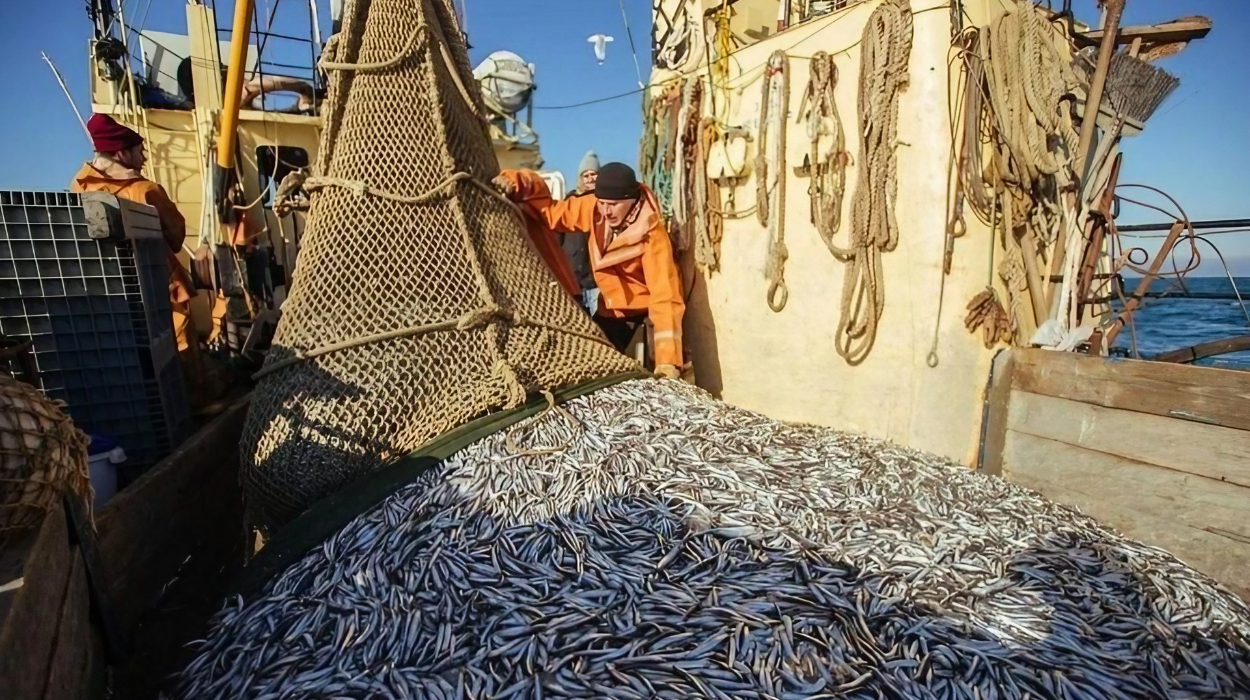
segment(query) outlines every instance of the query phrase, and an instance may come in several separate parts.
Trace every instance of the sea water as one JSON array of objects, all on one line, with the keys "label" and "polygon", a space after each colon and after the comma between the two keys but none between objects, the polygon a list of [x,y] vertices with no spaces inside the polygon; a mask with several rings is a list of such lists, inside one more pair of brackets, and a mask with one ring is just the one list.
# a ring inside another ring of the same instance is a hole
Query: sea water
[{"label": "sea water", "polygon": [[[1156,280],[1151,289],[1153,293],[1167,293],[1168,297],[1146,299],[1143,306],[1134,314],[1137,351],[1146,359],[1160,353],[1233,336],[1250,335],[1250,324],[1239,302],[1234,298],[1234,286],[1227,277],[1185,278],[1183,287],[1172,280]],[[1250,371],[1250,350],[1203,359],[1193,364]],[[1250,277],[1232,278],[1243,298],[1250,306]],[[1133,332],[1127,326],[1117,339],[1115,347],[1131,349]],[[1199,294],[1221,294],[1229,299],[1199,299],[1187,297],[1186,293]],[[1126,295],[1136,288],[1138,279],[1125,279]]]}]

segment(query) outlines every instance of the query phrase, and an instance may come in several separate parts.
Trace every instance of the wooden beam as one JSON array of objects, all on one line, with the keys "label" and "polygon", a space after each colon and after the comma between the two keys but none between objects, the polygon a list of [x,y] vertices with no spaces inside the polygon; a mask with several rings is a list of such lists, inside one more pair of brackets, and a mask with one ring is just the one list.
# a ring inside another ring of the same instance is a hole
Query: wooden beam
[{"label": "wooden beam", "polygon": [[1185,364],[1209,357],[1230,353],[1250,350],[1250,335],[1243,335],[1194,345],[1186,348],[1165,352],[1157,355],[1152,359],[1157,362],[1178,363]]},{"label": "wooden beam", "polygon": [[97,630],[92,627],[91,606],[86,568],[82,557],[74,560],[65,596],[57,620],[48,623],[56,629],[55,645],[50,656],[44,698],[76,698],[89,697],[98,693],[103,687],[92,687],[92,680],[98,675],[92,667],[104,663],[94,649]]},{"label": "wooden beam", "polygon": [[981,472],[997,476],[1002,474],[1003,454],[1007,430],[1007,419],[1013,381],[1015,350],[1009,349],[1000,352],[994,357],[989,384],[986,389],[983,408],[981,436],[977,459],[977,469]]},{"label": "wooden beam", "polygon": [[[10,583],[10,589],[0,594],[0,696],[8,700],[36,700],[43,697],[56,640],[56,634],[77,554],[70,546],[66,516],[59,505],[45,517],[41,527],[0,544],[0,586]],[[88,611],[84,601],[83,614]]]},{"label": "wooden beam", "polygon": [[[231,406],[133,484],[120,492],[97,516],[98,544],[104,571],[105,588],[112,599],[123,639],[129,639],[148,608],[156,604],[164,587],[175,577],[188,556],[211,557],[234,546],[225,539],[243,537],[241,496],[238,484],[238,446],[250,397]],[[232,517],[235,521],[232,526],[224,523]]]},{"label": "wooden beam", "polygon": [[[1151,25],[1120,27],[1116,39],[1116,45],[1131,44],[1139,37],[1144,44],[1158,44],[1188,41],[1205,38],[1212,28],[1211,19],[1203,17],[1192,17]],[[1077,33],[1077,40],[1092,45],[1100,43],[1104,32],[1100,29],[1094,29],[1089,31]]]},{"label": "wooden beam", "polygon": [[1250,598],[1250,524],[1245,516],[1247,489],[1012,431],[1008,435],[1003,474],[1010,482],[1036,490],[1054,500],[1075,507],[1135,539],[1165,549],[1183,561],[1224,584],[1242,596]]},{"label": "wooden beam", "polygon": [[1250,505],[1250,432],[1081,403],[1070,400],[1017,391],[1013,391],[1008,421],[1009,430],[1143,463],[1243,488],[1245,502]]},{"label": "wooden beam", "polygon": [[1015,390],[1100,406],[1250,431],[1250,373],[1168,363],[1083,357],[1075,354],[1029,349],[1016,349],[1012,385]]}]

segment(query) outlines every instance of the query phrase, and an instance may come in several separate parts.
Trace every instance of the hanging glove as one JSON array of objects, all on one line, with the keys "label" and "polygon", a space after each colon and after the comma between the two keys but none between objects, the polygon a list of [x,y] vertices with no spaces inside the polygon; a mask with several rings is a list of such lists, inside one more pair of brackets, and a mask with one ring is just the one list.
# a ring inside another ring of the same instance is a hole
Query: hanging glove
[{"label": "hanging glove", "polygon": [[509,178],[501,174],[494,177],[491,182],[494,187],[501,193],[511,198],[517,193],[517,185]]},{"label": "hanging glove", "polygon": [[660,364],[655,367],[654,373],[661,377],[669,379],[680,379],[681,374],[680,369],[670,364]]}]

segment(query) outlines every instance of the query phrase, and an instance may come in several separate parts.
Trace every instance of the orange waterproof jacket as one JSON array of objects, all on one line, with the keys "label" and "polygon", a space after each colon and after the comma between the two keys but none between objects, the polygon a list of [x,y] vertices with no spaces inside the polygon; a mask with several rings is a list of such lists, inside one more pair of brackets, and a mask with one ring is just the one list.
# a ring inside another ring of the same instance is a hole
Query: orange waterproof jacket
[{"label": "orange waterproof jacket", "polygon": [[170,280],[169,287],[171,302],[177,304],[190,302],[195,293],[190,275],[175,255],[181,250],[186,234],[185,219],[161,186],[145,178],[135,171],[115,164],[103,172],[90,163],[85,163],[71,183],[71,192],[106,192],[122,198],[150,205],[156,209],[167,245]]},{"label": "orange waterproof jacket", "polygon": [[540,175],[535,183],[530,183],[523,196],[519,193],[513,198],[523,211],[528,235],[541,256],[560,284],[570,295],[580,298],[582,290],[564,252],[559,240],[548,225],[542,212],[551,206],[552,200],[549,188]]},{"label": "orange waterproof jacket", "polygon": [[[597,209],[597,197],[583,196],[550,203],[540,209],[548,227],[558,233],[588,233],[590,259],[596,283],[600,291],[599,315],[611,318],[629,318],[646,314],[652,322],[655,342],[655,363],[682,367],[682,320],[685,308],[680,279],[670,240],[653,193],[643,186],[642,207],[635,220],[620,232],[610,232]],[[510,196],[517,201],[524,201],[534,193],[546,189],[542,177],[532,171],[504,170],[503,174],[516,186],[516,192]]]}]

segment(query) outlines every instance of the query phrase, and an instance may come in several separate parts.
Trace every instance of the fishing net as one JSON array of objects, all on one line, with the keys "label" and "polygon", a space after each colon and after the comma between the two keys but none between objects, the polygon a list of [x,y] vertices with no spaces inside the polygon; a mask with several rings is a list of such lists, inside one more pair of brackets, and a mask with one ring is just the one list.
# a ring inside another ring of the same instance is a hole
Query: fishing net
[{"label": "fishing net", "polygon": [[90,512],[93,494],[89,479],[87,452],[88,439],[59,407],[34,387],[0,373],[0,532],[36,527],[41,524],[48,511],[60,507],[63,492],[86,503],[86,511]]},{"label": "fishing net", "polygon": [[463,37],[447,0],[359,0],[346,5],[342,31],[326,45],[322,66],[331,76],[317,171],[302,182],[314,194],[294,283],[254,397],[243,442],[243,482],[253,524],[271,531],[345,484],[475,416],[520,403],[529,392],[572,384],[637,367],[609,346],[590,319],[561,288],[528,241],[515,208],[488,184],[499,169],[487,135],[480,93],[469,68]]},{"label": "fishing net", "polygon": [[355,518],[251,596],[227,602],[175,683],[177,698],[377,697],[382,698],[550,698],[1001,699],[1250,698],[1250,608],[1235,595],[1161,550],[1124,538],[1071,508],[937,457],[872,438],[780,422],[718,402],[699,389],[673,381],[639,380],[617,384],[563,404],[575,420],[551,412],[524,425],[534,442],[569,445],[559,454],[517,455],[500,433],[477,441]]}]

